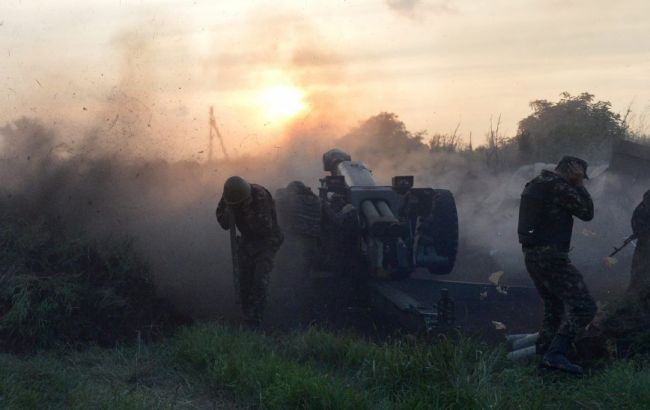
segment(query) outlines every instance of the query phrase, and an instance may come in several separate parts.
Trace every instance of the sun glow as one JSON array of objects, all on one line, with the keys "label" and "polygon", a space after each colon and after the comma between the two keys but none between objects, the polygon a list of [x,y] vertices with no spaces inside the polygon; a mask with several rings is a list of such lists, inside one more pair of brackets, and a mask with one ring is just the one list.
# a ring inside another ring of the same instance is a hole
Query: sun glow
[{"label": "sun glow", "polygon": [[280,121],[288,119],[294,116],[300,112],[306,107],[303,101],[303,92],[296,87],[283,85],[278,85],[267,88],[260,92],[257,99],[260,106],[264,113],[267,121]]}]

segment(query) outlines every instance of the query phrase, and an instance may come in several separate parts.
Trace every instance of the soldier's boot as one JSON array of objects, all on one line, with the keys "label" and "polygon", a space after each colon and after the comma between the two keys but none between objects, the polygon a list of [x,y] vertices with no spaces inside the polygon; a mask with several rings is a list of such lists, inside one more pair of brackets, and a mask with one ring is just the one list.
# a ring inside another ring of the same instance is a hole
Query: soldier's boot
[{"label": "soldier's boot", "polygon": [[563,371],[569,373],[578,375],[583,374],[583,369],[581,366],[571,363],[568,359],[566,355],[571,345],[571,338],[563,335],[556,335],[550,345],[547,351],[544,355],[540,364],[540,368]]}]

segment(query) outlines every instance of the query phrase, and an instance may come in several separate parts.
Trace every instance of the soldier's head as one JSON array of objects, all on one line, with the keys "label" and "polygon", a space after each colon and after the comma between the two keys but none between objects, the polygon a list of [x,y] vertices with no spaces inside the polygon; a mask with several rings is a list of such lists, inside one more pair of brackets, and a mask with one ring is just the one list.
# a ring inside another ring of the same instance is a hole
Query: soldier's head
[{"label": "soldier's head", "polygon": [[587,174],[587,170],[588,166],[587,162],[579,158],[570,156],[564,156],[558,163],[555,169],[558,174],[569,180],[581,179],[589,179]]},{"label": "soldier's head", "polygon": [[329,172],[336,173],[336,167],[342,162],[351,160],[350,155],[339,149],[335,148],[326,152],[323,156],[323,161],[324,171]]},{"label": "soldier's head", "polygon": [[291,192],[298,193],[300,193],[306,190],[307,188],[302,181],[296,181],[298,180],[290,182],[287,186],[287,190]]},{"label": "soldier's head", "polygon": [[249,183],[239,176],[232,176],[225,181],[223,194],[226,205],[240,205],[245,204],[251,200],[251,187]]},{"label": "soldier's head", "polygon": [[650,190],[646,191],[643,198],[643,202],[650,205]]}]

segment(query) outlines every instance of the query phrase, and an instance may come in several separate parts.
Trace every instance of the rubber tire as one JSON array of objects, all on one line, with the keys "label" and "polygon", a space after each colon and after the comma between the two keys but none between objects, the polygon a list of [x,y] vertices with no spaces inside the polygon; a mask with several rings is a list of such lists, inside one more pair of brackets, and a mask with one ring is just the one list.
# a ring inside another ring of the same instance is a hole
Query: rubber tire
[{"label": "rubber tire", "polygon": [[429,266],[428,269],[432,274],[441,275],[445,275],[451,273],[455,264],[458,249],[459,237],[459,232],[458,215],[455,200],[452,193],[448,190],[440,189],[434,189],[435,194],[434,199],[434,204],[431,216],[434,229],[434,233],[433,240],[435,249],[438,254],[447,258],[448,263]]}]

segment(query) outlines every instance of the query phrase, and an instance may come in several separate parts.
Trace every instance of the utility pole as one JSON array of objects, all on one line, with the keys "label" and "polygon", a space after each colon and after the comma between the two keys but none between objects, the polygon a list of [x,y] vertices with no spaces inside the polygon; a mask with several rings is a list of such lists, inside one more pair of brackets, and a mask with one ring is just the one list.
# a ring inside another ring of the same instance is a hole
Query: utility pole
[{"label": "utility pole", "polygon": [[208,157],[208,161],[210,164],[213,160],[213,141],[215,134],[219,140],[225,159],[228,160],[230,159],[227,151],[225,145],[223,138],[217,126],[216,120],[214,114],[214,110],[213,106],[210,106],[209,113],[209,136]]}]

